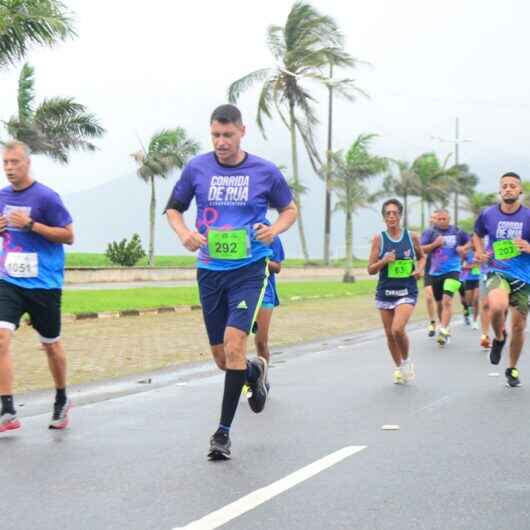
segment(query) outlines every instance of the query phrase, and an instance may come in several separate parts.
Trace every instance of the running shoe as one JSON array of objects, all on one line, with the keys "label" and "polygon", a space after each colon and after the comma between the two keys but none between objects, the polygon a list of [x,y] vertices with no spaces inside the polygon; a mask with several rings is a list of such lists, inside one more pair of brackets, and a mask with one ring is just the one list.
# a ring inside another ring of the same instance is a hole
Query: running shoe
[{"label": "running shoe", "polygon": [[479,329],[479,325],[477,320],[473,320],[471,324],[471,329],[473,330],[477,330]]},{"label": "running shoe", "polygon": [[491,343],[489,338],[488,335],[486,335],[482,334],[480,340],[480,346],[482,351],[489,351],[491,347]]},{"label": "running shoe", "polygon": [[208,454],[208,458],[211,460],[226,460],[230,458],[231,453],[230,449],[231,447],[231,443],[229,435],[226,431],[218,430],[210,437],[210,448]]},{"label": "running shoe", "polygon": [[414,364],[409,360],[411,359],[407,359],[402,365],[401,368],[402,374],[406,382],[411,381],[415,379],[415,371]]},{"label": "running shoe", "polygon": [[448,330],[449,329],[441,328],[440,327],[437,338],[437,342],[439,346],[444,346],[449,343],[450,334]]},{"label": "running shoe", "polygon": [[435,323],[431,322],[428,327],[428,336],[430,337],[434,337],[436,333],[436,330]]},{"label": "running shoe", "polygon": [[67,427],[69,422],[68,415],[70,409],[72,405],[71,400],[67,398],[66,402],[62,403],[55,402],[53,411],[52,418],[49,424],[49,429],[57,430],[61,430]]},{"label": "running shoe", "polygon": [[463,317],[465,325],[467,326],[471,325],[469,324],[471,323],[469,314],[465,313],[464,313]]},{"label": "running shoe", "polygon": [[492,344],[490,351],[490,360],[491,364],[495,365],[499,364],[504,346],[506,342],[507,336],[506,330],[504,333],[504,340],[499,341],[495,338],[493,339]]},{"label": "running shoe", "polygon": [[242,391],[242,395],[246,398],[248,397],[249,387],[247,383],[246,382],[243,386]]},{"label": "running shoe", "polygon": [[249,388],[247,395],[249,405],[253,412],[259,413],[264,409],[267,397],[267,389],[265,383],[267,379],[268,366],[266,360],[262,357],[258,357],[249,361],[251,363],[258,367],[260,374],[255,382],[248,382]]},{"label": "running shoe", "polygon": [[16,414],[7,413],[3,413],[0,417],[0,433],[5,432],[11,430],[19,429],[21,426]]},{"label": "running shoe", "polygon": [[401,370],[401,368],[396,368],[393,374],[394,385],[395,384],[405,384],[405,379]]},{"label": "running shoe", "polygon": [[507,368],[505,372],[505,374],[507,381],[507,386],[510,387],[515,388],[521,386],[521,383],[519,377],[519,373],[517,369],[518,368]]}]

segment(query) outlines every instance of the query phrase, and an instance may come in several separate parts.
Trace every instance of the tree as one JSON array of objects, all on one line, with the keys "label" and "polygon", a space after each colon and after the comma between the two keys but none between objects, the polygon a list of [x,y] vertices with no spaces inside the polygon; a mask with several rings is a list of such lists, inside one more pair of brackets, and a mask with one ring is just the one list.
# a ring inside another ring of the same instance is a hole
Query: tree
[{"label": "tree", "polygon": [[383,182],[383,188],[385,195],[396,195],[403,199],[404,213],[403,211],[404,223],[404,228],[408,229],[409,198],[413,196],[418,196],[420,193],[418,176],[412,169],[410,163],[398,160],[394,162],[398,170],[397,177],[392,173],[387,174]]},{"label": "tree", "polygon": [[298,159],[297,132],[300,135],[314,169],[318,171],[322,170],[322,163],[315,145],[313,132],[318,121],[313,104],[315,100],[304,85],[303,80],[314,80],[323,81],[322,69],[330,64],[330,55],[334,55],[337,64],[343,64],[342,53],[342,37],[334,20],[330,17],[321,14],[310,5],[298,0],[289,11],[285,26],[271,25],[267,31],[267,45],[277,65],[273,68],[264,68],[254,71],[231,84],[228,91],[229,100],[235,104],[243,92],[256,83],[261,83],[256,121],[265,138],[264,117],[272,118],[273,109],[277,112],[290,134],[293,180],[295,184],[294,197],[299,211],[298,226],[303,255],[307,262],[309,258],[303,222],[301,196],[297,189],[300,182]]},{"label": "tree", "polygon": [[496,203],[497,201],[497,193],[492,193],[474,192],[471,194],[466,196],[466,201],[463,206],[464,210],[470,212],[475,219],[480,215],[481,210]]},{"label": "tree", "polygon": [[149,221],[150,225],[149,236],[148,262],[150,266],[154,266],[154,243],[156,200],[155,177],[166,178],[171,171],[182,168],[190,157],[196,155],[200,149],[199,145],[195,140],[188,138],[186,132],[183,128],[178,127],[174,129],[166,129],[154,134],[149,143],[147,151],[143,148],[132,156],[139,166],[137,175],[150,185],[151,191]]},{"label": "tree", "polygon": [[524,196],[523,197],[523,204],[528,207],[530,207],[530,181],[523,181],[522,184]]},{"label": "tree", "polygon": [[70,37],[75,35],[71,14],[62,2],[54,0],[1,0],[0,5],[0,67],[15,63],[23,58],[32,44],[51,46]]},{"label": "tree", "polygon": [[105,131],[94,114],[89,113],[85,106],[78,103],[72,98],[57,97],[46,99],[35,108],[34,73],[33,67],[26,63],[23,67],[19,77],[17,102],[19,107],[17,116],[4,123],[9,135],[18,140],[25,142],[34,154],[43,154],[62,164],[68,164],[70,151],[95,151],[96,147],[89,139],[102,137]]},{"label": "tree", "polygon": [[365,206],[376,199],[377,195],[371,196],[365,183],[368,179],[381,173],[388,168],[388,159],[368,153],[372,142],[376,135],[372,134],[361,134],[355,140],[345,155],[340,151],[332,154],[332,159],[334,166],[333,171],[334,177],[332,181],[333,188],[338,197],[336,208],[345,211],[345,247],[346,251],[345,270],[343,278],[343,282],[351,282],[355,281],[352,271],[353,265],[353,214],[356,210]]},{"label": "tree", "polygon": [[130,241],[128,243],[126,238],[123,239],[118,243],[114,241],[108,244],[105,256],[113,263],[118,265],[132,267],[141,259],[145,256],[145,251],[143,250],[141,240],[139,234],[134,233]]}]

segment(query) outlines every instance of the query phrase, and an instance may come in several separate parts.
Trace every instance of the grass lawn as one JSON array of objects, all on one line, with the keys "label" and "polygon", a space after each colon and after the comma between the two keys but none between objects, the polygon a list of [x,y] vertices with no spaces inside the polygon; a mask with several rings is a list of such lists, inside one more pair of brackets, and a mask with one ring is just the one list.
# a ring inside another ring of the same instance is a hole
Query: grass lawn
[{"label": "grass lawn", "polygon": [[[117,311],[131,309],[142,309],[166,306],[191,305],[199,303],[197,287],[156,288],[149,287],[118,290],[97,290],[63,291],[63,313],[68,314],[92,312]],[[352,284],[345,284],[340,282],[324,281],[320,282],[278,283],[279,294],[283,304],[287,305],[300,299],[323,298],[335,298],[371,294],[375,288],[375,280],[362,280]]]},{"label": "grass lawn", "polygon": [[[86,253],[66,252],[66,267],[116,267],[109,261],[104,254],[96,253]],[[155,267],[178,267],[189,268],[195,266],[196,258],[192,255],[187,255],[183,256],[159,256],[155,257]],[[304,267],[307,263],[302,259],[287,259],[284,263],[284,267]],[[365,268],[367,264],[367,260],[354,260],[353,265],[356,268]],[[324,265],[322,260],[316,259],[309,262],[309,266],[320,267]],[[339,260],[333,260],[332,267],[342,268],[344,265],[344,259]],[[138,262],[136,266],[143,267],[147,267],[147,258],[144,258]]]}]

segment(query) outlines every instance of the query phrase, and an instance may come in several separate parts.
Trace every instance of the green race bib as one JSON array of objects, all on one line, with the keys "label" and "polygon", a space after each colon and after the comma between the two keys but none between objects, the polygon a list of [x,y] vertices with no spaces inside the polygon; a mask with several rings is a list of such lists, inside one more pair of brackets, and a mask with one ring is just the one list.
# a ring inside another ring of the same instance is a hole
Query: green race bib
[{"label": "green race bib", "polygon": [[519,249],[512,240],[498,240],[493,243],[493,247],[494,255],[495,259],[500,260],[505,260],[513,258],[519,256],[521,253]]},{"label": "green race bib", "polygon": [[476,276],[479,275],[480,275],[480,267],[473,267],[471,270],[471,274]]},{"label": "green race bib", "polygon": [[208,232],[208,248],[210,257],[214,259],[238,260],[247,258],[249,255],[249,239],[247,229],[222,230],[210,229]]},{"label": "green race bib", "polygon": [[397,260],[388,263],[388,278],[406,278],[410,277],[413,269],[413,261],[409,259],[402,260]]}]

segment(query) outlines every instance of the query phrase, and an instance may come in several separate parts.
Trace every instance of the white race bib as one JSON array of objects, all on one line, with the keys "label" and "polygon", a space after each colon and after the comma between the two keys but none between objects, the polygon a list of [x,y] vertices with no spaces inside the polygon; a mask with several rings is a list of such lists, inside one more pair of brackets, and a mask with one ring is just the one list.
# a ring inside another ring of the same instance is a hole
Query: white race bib
[{"label": "white race bib", "polygon": [[5,270],[9,276],[21,278],[33,278],[38,276],[38,253],[9,252],[5,260]]}]

